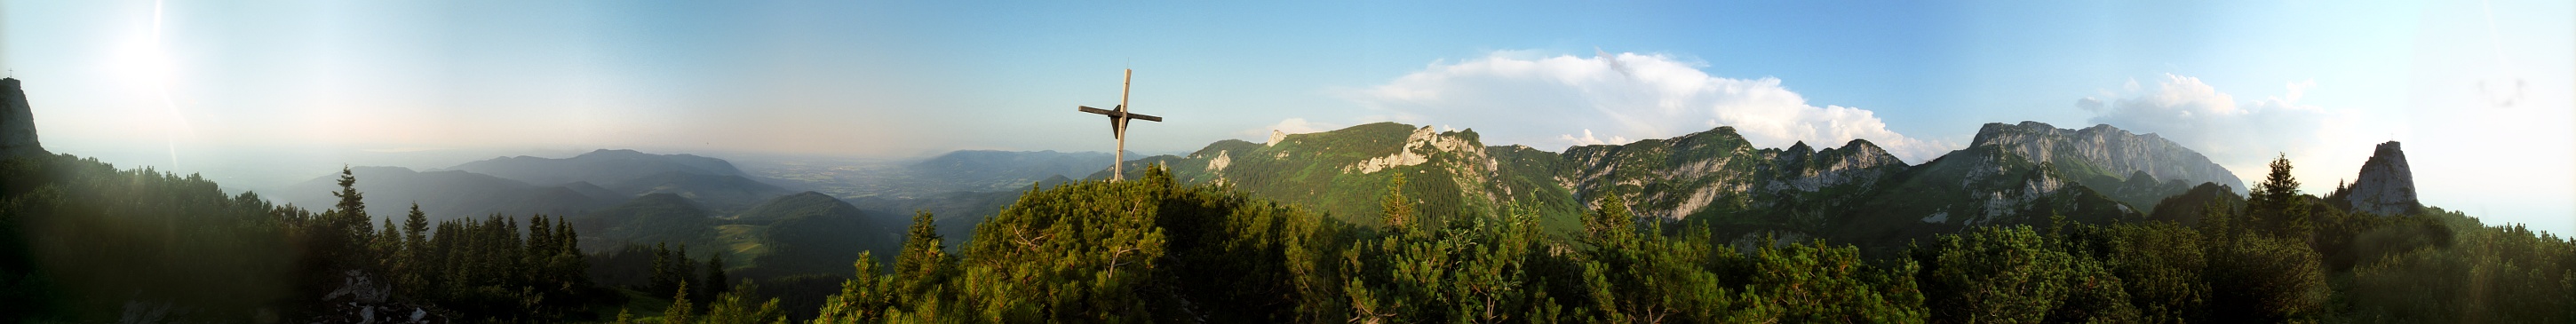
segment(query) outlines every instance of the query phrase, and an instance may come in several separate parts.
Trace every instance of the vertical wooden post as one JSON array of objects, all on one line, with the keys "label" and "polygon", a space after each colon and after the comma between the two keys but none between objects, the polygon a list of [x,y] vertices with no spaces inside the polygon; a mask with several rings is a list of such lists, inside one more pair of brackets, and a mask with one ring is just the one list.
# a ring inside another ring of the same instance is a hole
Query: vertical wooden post
[{"label": "vertical wooden post", "polygon": [[1113,174],[1113,181],[1123,181],[1123,174],[1124,132],[1129,118],[1126,118],[1129,90],[1132,86],[1132,69],[1127,69],[1122,80],[1121,102],[1117,108],[1120,115],[1113,130],[1116,134],[1117,147],[1114,153]]}]

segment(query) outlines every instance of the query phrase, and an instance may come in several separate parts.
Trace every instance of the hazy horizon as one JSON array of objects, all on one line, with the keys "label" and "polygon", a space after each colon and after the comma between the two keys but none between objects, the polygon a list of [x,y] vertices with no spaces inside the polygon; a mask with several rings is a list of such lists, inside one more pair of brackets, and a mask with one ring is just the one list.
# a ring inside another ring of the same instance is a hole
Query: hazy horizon
[{"label": "hazy horizon", "polygon": [[599,148],[739,157],[919,158],[957,150],[1107,152],[1114,148],[1100,117],[1071,109],[1117,105],[1121,69],[1134,69],[1133,110],[1169,119],[1133,126],[1128,150],[1152,154],[1187,152],[1226,138],[1262,142],[1272,129],[1301,134],[1381,121],[1479,131],[1487,145],[1526,145],[1551,152],[1581,144],[1616,144],[1734,126],[1761,148],[1869,139],[1913,165],[1966,145],[1983,123],[2037,121],[2068,129],[2104,124],[2174,140],[2253,182],[2275,155],[2291,158],[2308,193],[2323,195],[2354,176],[2375,143],[2404,141],[2424,203],[2559,233],[2576,232],[2576,20],[2576,4],[2548,1],[2359,4],[2284,2],[1970,4],[1686,4],[1682,7],[1580,3],[1335,3],[1288,5],[1183,3],[1077,4],[675,4],[635,8],[611,3],[422,2],[205,4],[120,1],[62,3],[0,0],[0,66],[25,83],[46,149],[118,163],[239,180],[254,188],[342,164],[435,168],[500,156],[567,157]]}]

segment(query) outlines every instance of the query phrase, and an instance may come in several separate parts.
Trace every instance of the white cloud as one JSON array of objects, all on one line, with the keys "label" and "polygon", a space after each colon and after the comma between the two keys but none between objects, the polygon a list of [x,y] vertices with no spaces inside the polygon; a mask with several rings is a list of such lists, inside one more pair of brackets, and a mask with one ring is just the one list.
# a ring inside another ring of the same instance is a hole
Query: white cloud
[{"label": "white cloud", "polygon": [[1620,136],[1613,136],[1608,140],[1604,140],[1598,137],[1589,129],[1583,129],[1583,137],[1575,137],[1570,134],[1561,134],[1558,139],[1578,145],[1593,145],[1616,144],[1622,144],[1630,142],[1628,139]]},{"label": "white cloud", "polygon": [[1312,133],[1330,130],[1340,128],[1339,126],[1332,126],[1311,122],[1303,118],[1289,118],[1267,127],[1267,129],[1292,134]]},{"label": "white cloud", "polygon": [[1817,146],[1836,146],[1853,139],[1867,139],[1906,160],[1919,162],[1955,148],[1956,144],[1928,142],[1891,131],[1872,111],[1852,107],[1812,105],[1775,78],[1743,79],[1716,77],[1698,69],[1704,65],[1660,54],[1598,53],[1589,59],[1570,55],[1540,56],[1505,50],[1482,58],[1452,63],[1438,62],[1380,86],[1352,91],[1345,96],[1366,107],[1390,113],[1390,118],[1409,123],[1441,122],[1483,128],[1488,144],[1576,145],[1625,143],[1627,138],[1665,138],[1708,130],[1718,126],[1733,126],[1753,144],[1763,147],[1785,147],[1801,140]]},{"label": "white cloud", "polygon": [[1265,139],[1275,131],[1287,134],[1294,134],[1313,133],[1338,129],[1347,126],[1331,125],[1309,121],[1304,118],[1288,118],[1276,123],[1255,129],[1246,129],[1238,134],[1255,140]]},{"label": "white cloud", "polygon": [[2295,174],[2310,191],[2330,189],[2336,179],[2348,179],[2378,141],[2356,132],[2357,117],[2349,112],[2330,110],[2298,101],[2317,84],[2312,80],[2287,83],[2281,96],[2241,102],[2194,77],[2166,74],[2152,90],[2139,86],[2134,79],[2122,87],[2126,91],[2107,101],[2088,97],[2078,101],[2076,106],[2096,114],[2090,121],[2141,133],[2155,133],[2205,155],[2252,184],[2269,172],[2265,163],[2284,154],[2293,161]]}]

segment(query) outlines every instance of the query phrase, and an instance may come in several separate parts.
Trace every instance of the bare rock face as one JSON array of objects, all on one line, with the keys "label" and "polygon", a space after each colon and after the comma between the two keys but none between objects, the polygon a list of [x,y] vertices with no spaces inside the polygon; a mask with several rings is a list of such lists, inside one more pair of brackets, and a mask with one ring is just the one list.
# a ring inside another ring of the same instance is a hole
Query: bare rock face
[{"label": "bare rock face", "polygon": [[2420,207],[2410,167],[2398,142],[2392,141],[2377,145],[2374,155],[2364,163],[2356,180],[2347,190],[2347,200],[2354,211],[2382,215],[2397,215],[2409,213]]},{"label": "bare rock face", "polygon": [[2187,184],[2214,183],[2241,189],[2246,185],[2232,173],[2200,154],[2155,134],[2136,134],[2106,125],[2098,125],[2079,130],[2063,129],[2039,122],[2025,121],[2018,124],[1989,123],[1982,127],[1971,146],[1996,145],[2037,162],[2083,162],[2120,176],[2142,171],[2158,179],[2181,179]]},{"label": "bare rock face", "polygon": [[50,154],[41,147],[34,124],[30,105],[18,79],[10,78],[0,78],[0,158]]}]

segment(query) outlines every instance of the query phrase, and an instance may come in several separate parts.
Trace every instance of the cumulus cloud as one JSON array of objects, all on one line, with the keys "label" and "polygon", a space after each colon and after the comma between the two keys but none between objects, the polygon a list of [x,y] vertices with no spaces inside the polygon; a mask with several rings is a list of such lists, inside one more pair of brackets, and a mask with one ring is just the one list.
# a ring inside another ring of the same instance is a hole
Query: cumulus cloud
[{"label": "cumulus cloud", "polygon": [[1341,128],[1346,126],[1314,122],[1304,118],[1287,118],[1276,123],[1253,129],[1244,129],[1237,134],[1256,141],[1265,140],[1275,131],[1287,134],[1298,134],[1328,131]]},{"label": "cumulus cloud", "polygon": [[2331,186],[2325,179],[2351,178],[2349,171],[2367,157],[2372,140],[2356,140],[2356,115],[2299,102],[2309,89],[2317,86],[2313,80],[2286,83],[2282,95],[2243,102],[2193,77],[2167,74],[2155,82],[2155,89],[2146,89],[2133,80],[2123,87],[2125,93],[2109,93],[2112,99],[2083,98],[2075,106],[2096,114],[2090,121],[2142,133],[2154,133],[2202,153],[2250,182],[2261,179],[2267,171],[2266,162],[2286,154],[2297,166],[2295,174],[2311,187]]},{"label": "cumulus cloud", "polygon": [[1569,145],[1620,144],[1631,138],[1664,138],[1708,130],[1720,126],[1733,126],[1753,144],[1763,147],[1785,147],[1801,140],[1819,146],[1835,146],[1853,139],[1866,139],[1907,160],[1919,162],[1955,148],[1955,144],[1925,141],[1891,131],[1872,111],[1853,107],[1812,105],[1775,78],[1741,79],[1712,76],[1700,69],[1703,65],[1661,54],[1596,52],[1593,57],[1529,55],[1525,52],[1506,51],[1456,63],[1438,62],[1382,85],[1348,92],[1344,96],[1369,108],[1386,112],[1390,118],[1409,123],[1437,122],[1480,127],[1489,144]]},{"label": "cumulus cloud", "polygon": [[[1309,121],[1303,118],[1289,118],[1266,127],[1265,130],[1269,130],[1282,132],[1292,134],[1311,133],[1325,131],[1338,128],[1338,126],[1330,126]],[[1266,131],[1261,135],[1267,135]]]},{"label": "cumulus cloud", "polygon": [[1630,141],[1622,136],[1613,136],[1608,140],[1604,140],[1598,137],[1589,129],[1583,129],[1583,137],[1575,137],[1570,134],[1563,134],[1559,136],[1560,140],[1572,143],[1575,145],[1593,145],[1616,144],[1622,144]]}]

